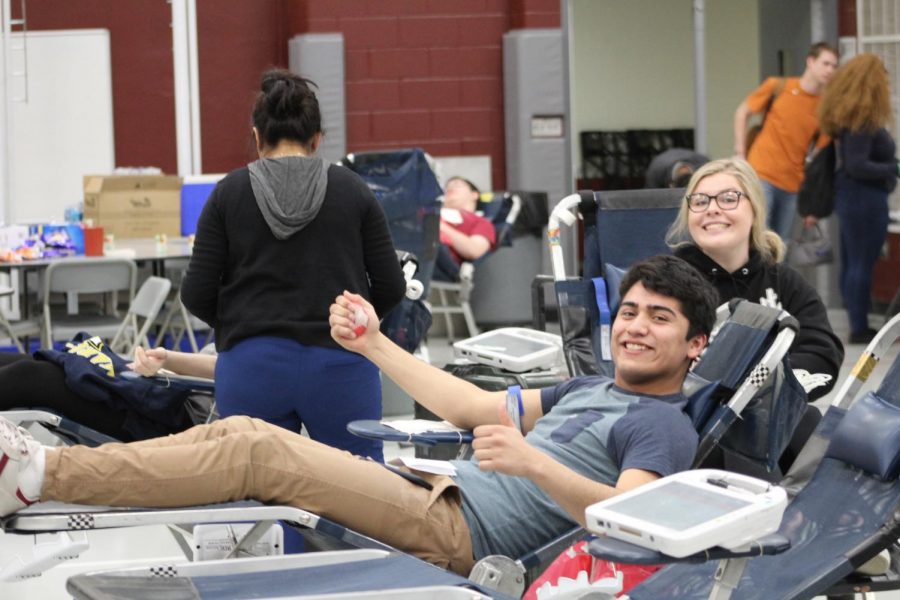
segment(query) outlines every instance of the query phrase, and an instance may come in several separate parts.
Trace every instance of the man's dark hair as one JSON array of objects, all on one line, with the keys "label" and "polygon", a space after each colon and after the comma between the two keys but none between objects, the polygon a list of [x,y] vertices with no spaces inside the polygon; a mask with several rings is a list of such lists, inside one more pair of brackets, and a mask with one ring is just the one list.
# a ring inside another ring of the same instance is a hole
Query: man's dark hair
[{"label": "man's dark hair", "polygon": [[834,46],[827,42],[823,41],[811,45],[806,57],[816,59],[823,51],[827,51],[831,53],[836,57],[840,57],[838,51]]},{"label": "man's dark hair", "polygon": [[684,260],[670,255],[657,255],[635,264],[630,268],[622,279],[619,292],[622,299],[635,283],[641,283],[646,289],[661,295],[673,298],[680,302],[682,311],[690,323],[686,340],[700,334],[709,335],[715,323],[718,292],[697,270]]},{"label": "man's dark hair", "polygon": [[479,188],[470,180],[464,177],[460,176],[453,176],[448,179],[447,183],[454,180],[457,180],[465,183],[471,192],[480,193]]}]

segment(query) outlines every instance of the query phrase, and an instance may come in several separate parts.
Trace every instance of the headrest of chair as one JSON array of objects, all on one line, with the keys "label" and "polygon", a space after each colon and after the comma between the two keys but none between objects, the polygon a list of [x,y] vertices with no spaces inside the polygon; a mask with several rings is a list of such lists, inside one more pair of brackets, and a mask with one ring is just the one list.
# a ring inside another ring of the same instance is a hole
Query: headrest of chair
[{"label": "headrest of chair", "polygon": [[507,194],[503,192],[482,192],[477,203],[476,211],[496,225],[502,223],[505,219],[508,213],[511,202],[507,202]]},{"label": "headrest of chair", "polygon": [[835,429],[826,456],[840,460],[874,474],[884,481],[896,479],[900,470],[900,408],[884,401],[873,392],[869,392],[854,404]]},{"label": "headrest of chair", "polygon": [[607,287],[607,297],[610,310],[613,315],[617,312],[620,301],[619,291],[622,280],[626,274],[627,270],[618,267],[605,262],[604,267],[604,274]]}]

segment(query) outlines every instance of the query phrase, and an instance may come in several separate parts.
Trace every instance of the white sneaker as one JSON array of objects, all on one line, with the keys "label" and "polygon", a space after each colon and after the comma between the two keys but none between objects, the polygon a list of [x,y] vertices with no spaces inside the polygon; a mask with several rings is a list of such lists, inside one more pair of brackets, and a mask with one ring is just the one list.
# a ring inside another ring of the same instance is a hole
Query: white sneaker
[{"label": "white sneaker", "polygon": [[[35,456],[43,451],[41,445],[26,431],[0,416],[0,517],[13,513],[37,501],[37,497],[31,498],[25,495],[20,488],[20,484],[22,477],[27,471],[39,468],[39,461],[34,460]],[[33,478],[34,474],[29,473]]]}]

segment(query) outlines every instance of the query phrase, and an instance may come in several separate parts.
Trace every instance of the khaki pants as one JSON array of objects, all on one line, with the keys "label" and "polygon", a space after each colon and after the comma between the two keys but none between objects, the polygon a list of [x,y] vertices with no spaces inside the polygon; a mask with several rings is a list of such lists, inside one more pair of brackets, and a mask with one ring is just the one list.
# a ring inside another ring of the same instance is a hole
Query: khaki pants
[{"label": "khaki pants", "polygon": [[413,484],[378,464],[311,440],[265,422],[247,417],[232,417],[167,437],[126,444],[107,444],[97,448],[76,447],[48,449],[41,499],[97,505],[155,507],[187,506],[254,498],[265,503],[289,505],[313,512],[457,573],[467,574],[473,564],[470,532],[462,514],[460,492],[450,477],[426,476],[433,489]]}]

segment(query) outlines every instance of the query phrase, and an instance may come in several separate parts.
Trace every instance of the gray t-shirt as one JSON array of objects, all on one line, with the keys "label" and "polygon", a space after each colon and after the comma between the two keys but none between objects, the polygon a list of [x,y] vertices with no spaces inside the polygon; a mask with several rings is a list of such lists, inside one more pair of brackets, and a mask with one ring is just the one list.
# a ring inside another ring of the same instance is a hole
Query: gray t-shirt
[{"label": "gray t-shirt", "polygon": [[[613,486],[624,469],[635,468],[651,471],[663,476],[690,468],[697,446],[697,435],[683,409],[687,400],[680,394],[661,397],[640,396],[617,388],[611,379],[593,376],[575,378],[557,386],[541,390],[544,413],[526,437],[527,442],[584,477]],[[578,524],[543,491],[528,479],[481,471],[475,461],[454,461],[458,472],[455,478],[462,492],[464,515],[471,532],[475,559],[492,554],[520,556],[572,529]]]}]

